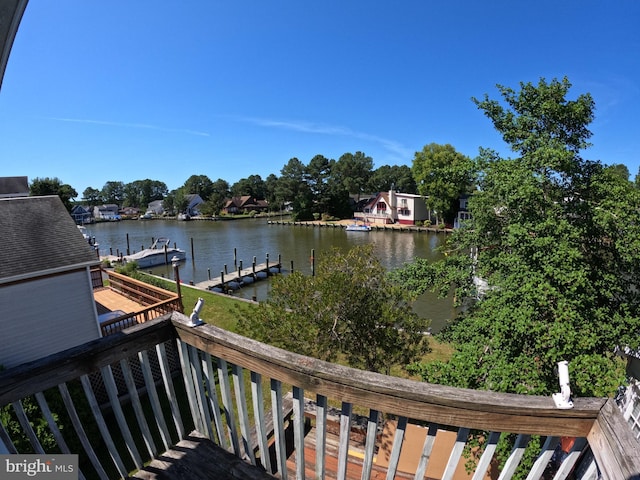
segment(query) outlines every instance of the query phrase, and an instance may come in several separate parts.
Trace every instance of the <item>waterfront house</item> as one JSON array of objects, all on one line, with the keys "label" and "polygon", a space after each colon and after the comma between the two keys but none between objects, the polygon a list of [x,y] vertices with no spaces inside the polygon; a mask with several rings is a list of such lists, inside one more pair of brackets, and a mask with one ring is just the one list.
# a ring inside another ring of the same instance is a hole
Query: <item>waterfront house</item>
[{"label": "waterfront house", "polygon": [[0,229],[3,233],[3,247],[0,251],[0,303],[3,307],[3,313],[0,319],[0,328],[3,333],[3,346],[0,350],[0,365],[10,367],[73,347],[101,336],[93,294],[90,269],[98,265],[99,260],[95,251],[84,238],[58,196],[0,198]]},{"label": "waterfront house", "polygon": [[160,216],[164,213],[163,200],[154,200],[148,204],[147,209],[145,213],[150,213],[148,214]]},{"label": "waterfront house", "polygon": [[112,221],[120,219],[119,209],[118,205],[114,204],[105,204],[94,207],[93,215],[96,220],[103,220]]},{"label": "waterfront house", "polygon": [[229,214],[240,214],[249,213],[253,211],[260,213],[261,212],[266,212],[268,208],[268,202],[265,200],[261,200],[248,195],[246,196],[233,197],[226,200],[222,212]]},{"label": "waterfront house", "polygon": [[93,213],[93,209],[90,207],[86,207],[79,205],[75,205],[70,212],[72,217],[78,225],[88,224],[94,222]]},{"label": "waterfront house", "polygon": [[391,190],[388,192],[382,192],[373,197],[364,208],[362,214],[357,216],[368,223],[388,224],[397,223],[407,225],[414,225],[418,222],[430,222],[431,216],[426,206],[425,200],[421,195],[402,193]]},{"label": "waterfront house", "polygon": [[190,194],[185,196],[188,203],[186,208],[183,213],[191,217],[199,215],[200,213],[197,207],[203,203],[203,199],[197,194]]}]

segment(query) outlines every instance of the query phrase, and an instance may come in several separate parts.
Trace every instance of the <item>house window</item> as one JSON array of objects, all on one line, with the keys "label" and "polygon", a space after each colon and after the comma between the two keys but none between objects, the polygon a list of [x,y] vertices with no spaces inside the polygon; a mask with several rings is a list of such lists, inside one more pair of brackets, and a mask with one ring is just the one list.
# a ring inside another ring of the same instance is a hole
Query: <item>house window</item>
[{"label": "house window", "polygon": [[376,206],[377,211],[378,213],[382,213],[386,212],[386,208],[387,206],[385,202],[378,202]]}]

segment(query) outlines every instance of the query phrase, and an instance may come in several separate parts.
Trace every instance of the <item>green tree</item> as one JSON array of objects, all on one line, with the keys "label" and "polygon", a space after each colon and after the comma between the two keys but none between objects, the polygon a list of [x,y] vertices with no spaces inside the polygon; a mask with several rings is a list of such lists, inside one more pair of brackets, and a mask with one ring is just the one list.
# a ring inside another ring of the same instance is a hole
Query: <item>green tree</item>
[{"label": "green tree", "polygon": [[250,175],[249,177],[241,179],[232,185],[230,189],[232,196],[242,196],[247,195],[259,199],[265,199],[266,195],[266,191],[265,182],[260,175]]},{"label": "green tree", "polygon": [[274,278],[269,300],[260,304],[257,314],[241,319],[239,328],[260,340],[286,349],[326,360],[333,360],[343,354],[351,366],[387,373],[393,365],[404,365],[421,357],[429,348],[425,333],[429,322],[419,318],[413,311],[404,289],[390,283],[385,269],[373,253],[372,245],[356,246],[346,253],[334,249],[321,257],[315,276],[305,276],[298,272]]},{"label": "green tree", "polygon": [[207,201],[199,209],[206,215],[219,215],[229,196],[229,185],[227,181],[219,178],[212,185],[212,190]]},{"label": "green tree", "polygon": [[612,173],[617,174],[622,179],[627,181],[629,180],[630,174],[629,170],[627,166],[623,164],[611,164],[606,168],[612,171]]},{"label": "green tree", "polygon": [[125,194],[125,184],[120,181],[107,181],[101,191],[101,196],[104,202],[108,204],[112,204],[121,205],[123,201]]},{"label": "green tree", "polygon": [[192,175],[187,179],[182,187],[185,195],[197,194],[205,201],[209,199],[214,190],[213,182],[205,175]]},{"label": "green tree", "polygon": [[312,213],[313,197],[309,186],[305,178],[306,172],[306,166],[297,158],[293,157],[284,166],[281,170],[276,190],[276,197],[286,202],[288,201],[292,202],[293,211],[292,217],[296,220],[309,220],[313,218]]},{"label": "green tree", "polygon": [[522,84],[519,92],[499,85],[504,102],[473,99],[519,156],[514,159],[503,159],[494,152],[483,150],[477,164],[479,191],[470,199],[471,221],[449,238],[445,260],[434,265],[419,261],[398,274],[417,291],[432,286],[448,292],[453,284],[458,299],[473,298],[444,335],[458,348],[450,361],[415,366],[425,380],[463,387],[529,394],[549,395],[559,389],[554,369],[558,361],[569,360],[573,393],[578,396],[610,396],[623,381],[623,364],[612,355],[616,344],[638,345],[640,299],[636,289],[640,276],[640,193],[612,170],[597,162],[582,159],[579,152],[588,146],[594,106],[591,96],[585,93],[570,101],[566,98],[571,85],[566,79]]},{"label": "green tree", "polygon": [[84,202],[90,206],[96,206],[103,203],[100,190],[91,187],[87,187],[83,192],[82,197],[83,202]]},{"label": "green tree", "polygon": [[368,182],[368,193],[387,192],[393,187],[398,192],[413,194],[417,194],[417,187],[410,167],[406,165],[383,165],[373,171]]},{"label": "green tree", "polygon": [[365,193],[370,176],[371,177],[373,166],[373,161],[371,157],[365,155],[363,152],[358,151],[354,154],[350,153],[345,153],[339,158],[335,165],[333,174],[336,178],[337,182],[341,183],[348,193],[353,194],[357,194],[357,200],[359,200],[361,194]]},{"label": "green tree", "polygon": [[450,145],[440,145],[431,143],[415,154],[412,166],[412,172],[418,188],[418,192],[424,197],[428,208],[436,213],[438,219],[450,224],[452,224],[458,210],[458,200],[461,194],[468,193],[472,185],[473,171],[473,164],[470,158],[458,152]]},{"label": "green tree", "polygon": [[58,195],[69,212],[73,208],[72,201],[78,194],[70,185],[64,184],[56,177],[52,178],[47,177],[43,178],[34,178],[30,185],[30,196],[37,196]]}]

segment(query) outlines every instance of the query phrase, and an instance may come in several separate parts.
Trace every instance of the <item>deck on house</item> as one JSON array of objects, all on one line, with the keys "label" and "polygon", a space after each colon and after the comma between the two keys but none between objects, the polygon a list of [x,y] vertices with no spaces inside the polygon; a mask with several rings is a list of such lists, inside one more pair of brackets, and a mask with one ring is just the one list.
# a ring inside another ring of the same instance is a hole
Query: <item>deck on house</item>
[{"label": "deck on house", "polygon": [[101,287],[103,288],[94,289],[94,298],[99,315],[119,310],[128,313],[138,312],[146,307],[124,296],[118,292],[106,287]]}]

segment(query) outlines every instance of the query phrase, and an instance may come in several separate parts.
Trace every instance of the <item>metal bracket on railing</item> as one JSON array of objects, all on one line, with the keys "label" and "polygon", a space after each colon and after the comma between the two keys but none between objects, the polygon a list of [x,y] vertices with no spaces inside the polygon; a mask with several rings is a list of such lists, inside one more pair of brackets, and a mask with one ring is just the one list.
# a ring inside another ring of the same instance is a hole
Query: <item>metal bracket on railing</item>
[{"label": "metal bracket on railing", "polygon": [[562,409],[568,409],[573,408],[573,403],[571,399],[571,394],[569,378],[568,363],[567,361],[562,361],[557,364],[560,388],[561,392],[552,394],[552,396],[557,408]]},{"label": "metal bracket on railing", "polygon": [[204,303],[204,302],[203,298],[199,298],[195,306],[193,311],[190,316],[190,326],[194,327],[203,324],[203,321],[199,318],[199,314],[201,310]]}]

